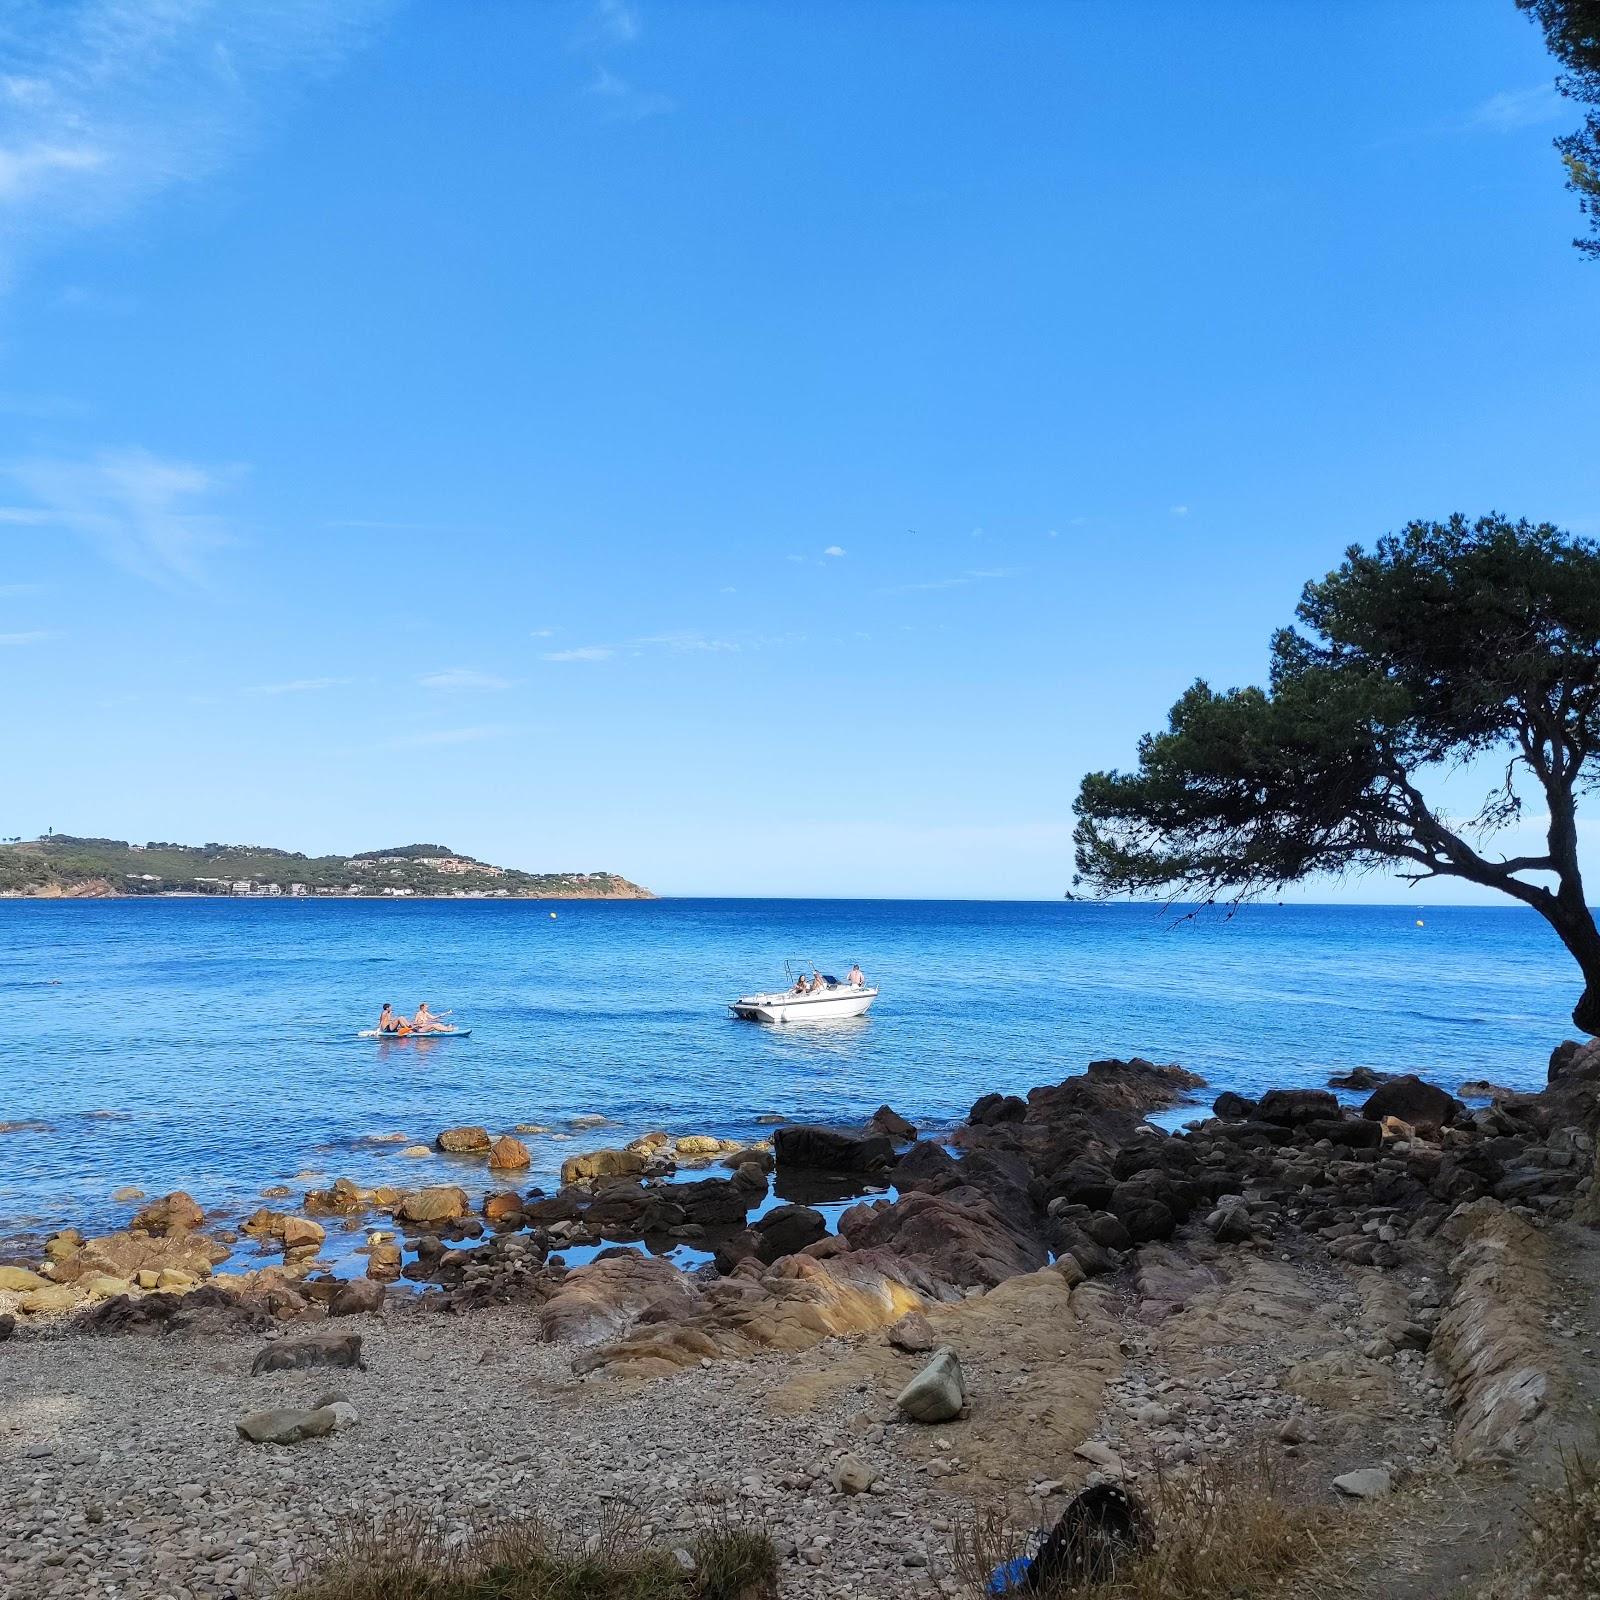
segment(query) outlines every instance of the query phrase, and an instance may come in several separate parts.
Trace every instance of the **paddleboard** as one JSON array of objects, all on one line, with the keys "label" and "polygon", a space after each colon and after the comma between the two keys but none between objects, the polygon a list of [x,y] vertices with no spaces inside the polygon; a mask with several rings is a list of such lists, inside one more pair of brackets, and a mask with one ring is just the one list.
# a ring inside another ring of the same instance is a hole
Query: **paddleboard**
[{"label": "paddleboard", "polygon": [[407,1040],[430,1039],[446,1037],[469,1037],[472,1029],[448,1029],[399,1033],[385,1032],[375,1029],[363,1030],[356,1036],[365,1039]]}]

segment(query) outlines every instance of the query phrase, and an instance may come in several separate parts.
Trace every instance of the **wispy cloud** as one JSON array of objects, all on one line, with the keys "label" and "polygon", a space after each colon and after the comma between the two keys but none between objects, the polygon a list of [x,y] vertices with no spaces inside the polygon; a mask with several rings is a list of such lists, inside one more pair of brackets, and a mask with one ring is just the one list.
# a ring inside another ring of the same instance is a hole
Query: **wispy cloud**
[{"label": "wispy cloud", "polygon": [[539,638],[547,638],[552,637],[557,630],[547,627],[530,630],[530,637]]},{"label": "wispy cloud", "polygon": [[845,556],[845,550],[840,546],[835,544],[825,548],[823,552],[824,557],[839,558]]},{"label": "wispy cloud", "polygon": [[596,662],[610,659],[615,653],[613,648],[606,646],[587,646],[547,652],[542,653],[541,659],[551,662]]},{"label": "wispy cloud", "polygon": [[420,686],[432,689],[449,691],[472,690],[496,691],[509,689],[513,686],[512,681],[498,675],[466,668],[451,668],[419,676],[417,681]]},{"label": "wispy cloud", "polygon": [[1017,575],[1018,568],[999,567],[995,568],[971,569],[957,575],[886,587],[881,593],[906,593],[940,591],[964,587],[976,583],[1002,579]]},{"label": "wispy cloud", "polygon": [[0,287],[13,277],[25,254],[59,233],[112,220],[164,190],[210,176],[255,135],[282,90],[336,64],[388,8],[390,0],[190,0],[12,0],[0,15],[0,240]]},{"label": "wispy cloud", "polygon": [[512,730],[503,726],[492,725],[420,731],[416,733],[399,736],[389,741],[391,749],[422,748],[476,743],[504,736]]},{"label": "wispy cloud", "polygon": [[597,0],[586,35],[589,40],[615,45],[630,45],[640,36],[641,22],[637,8],[623,0]]},{"label": "wispy cloud", "polygon": [[640,655],[653,651],[662,650],[672,653],[735,653],[742,647],[735,641],[711,637],[692,631],[674,631],[631,638],[617,643],[601,644],[544,652],[540,659],[552,662],[598,662],[612,659],[620,655]]},{"label": "wispy cloud", "polygon": [[1169,509],[1171,515],[1177,517],[1185,517],[1189,515],[1190,507],[1186,504],[1174,504]]},{"label": "wispy cloud", "polygon": [[32,630],[18,632],[0,633],[0,646],[22,646],[42,642],[55,637],[54,633],[48,630]]},{"label": "wispy cloud", "polygon": [[676,109],[676,103],[671,97],[659,92],[641,88],[604,66],[599,66],[585,89],[585,94],[605,109],[606,114],[613,119],[634,122],[669,113]]},{"label": "wispy cloud", "polygon": [[103,452],[86,460],[32,460],[12,463],[0,471],[21,486],[36,504],[0,510],[0,520],[26,526],[61,527],[77,535],[107,559],[148,580],[169,584],[201,582],[203,553],[230,541],[222,519],[204,508],[206,500],[222,487],[231,474],[185,462],[164,459],[138,448]]},{"label": "wispy cloud", "polygon": [[245,691],[254,695],[275,696],[315,692],[351,685],[355,680],[343,677],[317,677],[297,679],[276,683],[253,686]]},{"label": "wispy cloud", "polygon": [[1549,81],[1524,89],[1496,93],[1476,108],[1469,119],[1469,127],[1504,133],[1557,120],[1570,113],[1553,82]]}]

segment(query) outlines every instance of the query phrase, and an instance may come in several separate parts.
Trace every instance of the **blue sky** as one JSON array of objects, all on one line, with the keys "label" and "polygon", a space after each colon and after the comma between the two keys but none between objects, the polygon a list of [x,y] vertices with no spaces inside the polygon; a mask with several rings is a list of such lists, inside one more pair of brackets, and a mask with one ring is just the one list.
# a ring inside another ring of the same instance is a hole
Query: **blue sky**
[{"label": "blue sky", "polygon": [[[1568,246],[1580,223],[1548,142],[1573,121],[1537,33],[1507,0],[1382,5],[604,3],[23,0],[0,35],[0,625],[7,736],[0,828],[354,849],[423,838],[531,869],[614,867],[664,892],[1057,896],[1071,878],[1070,803],[1084,769],[1124,763],[1188,681],[1252,682],[1303,581],[1407,518],[1494,508],[1600,534],[1598,269]],[[1315,896],[1417,898],[1372,878]]]}]

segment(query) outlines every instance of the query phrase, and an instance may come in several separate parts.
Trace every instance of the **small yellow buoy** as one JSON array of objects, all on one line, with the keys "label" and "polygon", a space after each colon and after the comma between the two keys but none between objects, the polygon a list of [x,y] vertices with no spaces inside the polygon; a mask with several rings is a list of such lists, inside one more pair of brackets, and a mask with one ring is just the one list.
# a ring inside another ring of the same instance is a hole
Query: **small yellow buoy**
[{"label": "small yellow buoy", "polygon": [[549,913],[550,918],[553,920],[557,918],[557,913],[553,911]]},{"label": "small yellow buoy", "polygon": [[1425,926],[1424,920],[1417,919],[1414,925],[1420,928]]}]

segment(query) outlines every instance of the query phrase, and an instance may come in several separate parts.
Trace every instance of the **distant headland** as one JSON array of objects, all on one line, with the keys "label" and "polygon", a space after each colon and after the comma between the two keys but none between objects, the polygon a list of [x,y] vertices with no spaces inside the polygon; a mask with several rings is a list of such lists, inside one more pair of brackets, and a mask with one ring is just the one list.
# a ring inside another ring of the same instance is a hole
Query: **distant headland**
[{"label": "distant headland", "polygon": [[437,844],[414,844],[323,858],[256,845],[144,843],[55,834],[0,845],[0,898],[79,898],[153,896],[227,896],[254,898],[426,898],[651,899],[652,892],[611,871],[531,873],[486,863]]}]

